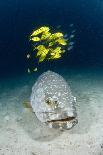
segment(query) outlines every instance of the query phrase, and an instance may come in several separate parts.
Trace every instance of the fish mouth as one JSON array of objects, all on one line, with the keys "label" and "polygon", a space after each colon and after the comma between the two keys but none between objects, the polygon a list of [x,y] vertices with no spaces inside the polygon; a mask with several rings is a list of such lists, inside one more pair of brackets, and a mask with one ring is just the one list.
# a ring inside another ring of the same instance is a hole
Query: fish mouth
[{"label": "fish mouth", "polygon": [[58,120],[60,119],[55,120],[47,121],[49,123],[60,123],[58,122],[62,123],[71,121],[75,119],[75,117],[68,117],[63,119]]},{"label": "fish mouth", "polygon": [[77,117],[67,117],[63,119],[58,120],[60,119],[47,121],[47,125],[48,124],[50,128],[61,129],[62,130],[66,130],[70,129],[78,123],[77,119],[75,118]]}]

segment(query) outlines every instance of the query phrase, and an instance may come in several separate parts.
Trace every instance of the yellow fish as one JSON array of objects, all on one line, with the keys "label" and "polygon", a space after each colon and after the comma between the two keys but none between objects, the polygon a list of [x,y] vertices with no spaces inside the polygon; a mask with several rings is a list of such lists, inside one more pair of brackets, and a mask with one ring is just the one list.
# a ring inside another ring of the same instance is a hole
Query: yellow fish
[{"label": "yellow fish", "polygon": [[41,40],[45,40],[49,38],[51,34],[50,32],[46,31],[44,31],[41,37]]},{"label": "yellow fish", "polygon": [[63,46],[67,45],[67,43],[65,39],[64,38],[60,38],[55,41],[61,45],[65,45]]},{"label": "yellow fish", "polygon": [[48,59],[57,59],[61,57],[62,56],[58,53],[52,53],[50,58]]},{"label": "yellow fish", "polygon": [[43,45],[39,45],[34,49],[43,50],[45,49],[45,46]]},{"label": "yellow fish", "polygon": [[45,27],[42,27],[32,32],[34,33],[31,34],[31,38],[33,36],[35,36],[45,31],[49,31],[50,30],[49,27],[43,26]]},{"label": "yellow fish", "polygon": [[61,57],[61,53],[63,53],[63,50],[62,52],[61,47],[58,47],[53,50],[52,49],[50,55],[51,55],[49,59],[57,59]]},{"label": "yellow fish", "polygon": [[40,40],[40,38],[38,37],[34,37],[29,40],[31,40],[35,42],[41,41]]},{"label": "yellow fish", "polygon": [[52,42],[50,42],[48,46],[50,47],[56,44],[55,43],[53,40]]},{"label": "yellow fish", "polygon": [[50,40],[58,38],[63,37],[63,34],[60,32],[58,32],[53,34],[49,37],[49,41]]},{"label": "yellow fish", "polygon": [[40,59],[39,57],[39,62],[41,62],[45,59],[47,54],[48,54],[49,50],[50,49],[46,49],[44,45],[40,45],[35,48],[38,49],[36,57],[37,56],[38,57],[39,55]]}]

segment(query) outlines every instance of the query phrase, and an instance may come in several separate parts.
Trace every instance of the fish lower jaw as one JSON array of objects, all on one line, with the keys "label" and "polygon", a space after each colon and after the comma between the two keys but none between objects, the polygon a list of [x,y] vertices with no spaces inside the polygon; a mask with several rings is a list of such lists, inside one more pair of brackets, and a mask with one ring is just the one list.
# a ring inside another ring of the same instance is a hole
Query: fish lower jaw
[{"label": "fish lower jaw", "polygon": [[63,130],[68,130],[75,126],[78,122],[76,118],[74,117],[67,117],[67,118],[58,120],[54,120],[48,121],[46,124],[50,127],[48,128],[53,128]]}]

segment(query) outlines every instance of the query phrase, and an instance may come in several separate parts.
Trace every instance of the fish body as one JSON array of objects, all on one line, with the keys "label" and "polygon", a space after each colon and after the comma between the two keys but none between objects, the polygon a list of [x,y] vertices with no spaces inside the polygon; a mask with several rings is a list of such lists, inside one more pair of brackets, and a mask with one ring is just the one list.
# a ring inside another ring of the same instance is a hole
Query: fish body
[{"label": "fish body", "polygon": [[69,45],[71,46],[75,44],[74,42],[70,42]]},{"label": "fish body", "polygon": [[69,46],[67,50],[69,51],[73,49],[73,46]]},{"label": "fish body", "polygon": [[74,33],[73,35],[72,33],[69,38],[71,39],[75,37]]},{"label": "fish body", "polygon": [[31,57],[30,54],[27,54],[27,59],[29,59]]},{"label": "fish body", "polygon": [[37,67],[32,70],[35,72],[38,70]]},{"label": "fish body", "polygon": [[41,32],[45,32],[49,31],[49,27],[45,26],[42,27],[38,29],[33,31],[31,35],[31,37],[36,36],[39,34],[43,33]]},{"label": "fish body", "polygon": [[75,25],[72,23],[68,26],[73,27]]},{"label": "fish body", "polygon": [[28,67],[28,70],[27,70],[30,75],[31,72],[29,68]]},{"label": "fish body", "polygon": [[31,106],[37,117],[41,122],[46,124],[47,125],[51,128],[62,129],[69,129],[73,127],[78,122],[77,119],[77,115],[75,105],[76,100],[75,99],[72,95],[70,88],[68,84],[62,76],[56,73],[51,71],[46,71],[48,72],[44,72],[37,80],[32,88],[32,91],[30,99]]}]

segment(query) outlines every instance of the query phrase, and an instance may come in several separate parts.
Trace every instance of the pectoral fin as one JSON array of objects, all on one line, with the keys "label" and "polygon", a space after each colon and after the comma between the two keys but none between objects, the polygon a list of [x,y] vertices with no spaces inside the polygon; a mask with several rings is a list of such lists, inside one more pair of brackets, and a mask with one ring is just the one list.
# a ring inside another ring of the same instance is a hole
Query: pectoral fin
[{"label": "pectoral fin", "polygon": [[23,104],[24,109],[25,108],[29,108],[32,109],[30,102],[28,102],[24,101]]}]

